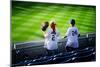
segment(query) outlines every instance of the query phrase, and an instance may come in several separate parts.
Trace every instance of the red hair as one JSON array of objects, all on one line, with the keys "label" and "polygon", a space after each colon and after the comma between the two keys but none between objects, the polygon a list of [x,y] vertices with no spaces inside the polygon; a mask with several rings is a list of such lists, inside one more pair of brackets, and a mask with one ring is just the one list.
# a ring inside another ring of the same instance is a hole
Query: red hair
[{"label": "red hair", "polygon": [[54,34],[56,30],[55,25],[56,27],[56,25],[53,21],[50,26],[51,26],[51,28],[53,31]]}]

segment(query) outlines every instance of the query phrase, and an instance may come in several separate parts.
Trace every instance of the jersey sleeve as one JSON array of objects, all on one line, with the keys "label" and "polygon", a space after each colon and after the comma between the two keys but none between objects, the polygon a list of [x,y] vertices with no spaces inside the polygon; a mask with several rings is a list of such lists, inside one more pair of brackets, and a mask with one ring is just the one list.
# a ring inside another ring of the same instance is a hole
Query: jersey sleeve
[{"label": "jersey sleeve", "polygon": [[59,31],[58,30],[57,28],[57,37],[61,36],[60,35]]},{"label": "jersey sleeve", "polygon": [[78,27],[77,30],[78,36],[80,34],[79,29],[78,31]]},{"label": "jersey sleeve", "polygon": [[45,38],[49,37],[50,33],[50,32],[49,28],[48,30],[44,35],[44,37],[47,37]]},{"label": "jersey sleeve", "polygon": [[57,38],[60,39],[60,33],[57,29]]}]

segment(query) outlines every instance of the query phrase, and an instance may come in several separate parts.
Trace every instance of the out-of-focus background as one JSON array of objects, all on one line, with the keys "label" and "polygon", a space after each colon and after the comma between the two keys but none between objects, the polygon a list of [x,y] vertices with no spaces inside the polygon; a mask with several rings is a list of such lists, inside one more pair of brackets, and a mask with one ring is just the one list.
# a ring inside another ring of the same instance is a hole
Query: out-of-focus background
[{"label": "out-of-focus background", "polygon": [[41,25],[44,21],[48,21],[55,20],[57,24],[57,27],[59,30],[62,38],[64,36],[67,30],[70,25],[69,24],[70,19],[75,19],[76,21],[76,25],[78,28],[81,34],[96,32],[96,7],[94,6],[90,6],[74,5],[58,4],[43,3],[31,2],[12,1],[12,13],[11,20],[12,18],[11,27],[11,35],[12,41],[13,43],[22,42],[37,40],[41,40],[44,39],[43,36],[43,34],[41,30]]}]

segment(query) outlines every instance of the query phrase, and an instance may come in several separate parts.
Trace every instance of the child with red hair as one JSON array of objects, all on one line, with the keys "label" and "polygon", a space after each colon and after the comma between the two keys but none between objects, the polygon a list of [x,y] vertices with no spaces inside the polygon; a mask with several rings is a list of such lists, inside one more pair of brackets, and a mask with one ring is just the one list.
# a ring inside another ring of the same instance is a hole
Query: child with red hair
[{"label": "child with red hair", "polygon": [[48,55],[52,55],[57,53],[58,49],[58,43],[59,37],[59,33],[56,27],[56,23],[53,21],[51,21],[50,24],[50,28],[46,31],[44,35],[45,39],[45,45],[44,45],[47,50],[48,54]]}]

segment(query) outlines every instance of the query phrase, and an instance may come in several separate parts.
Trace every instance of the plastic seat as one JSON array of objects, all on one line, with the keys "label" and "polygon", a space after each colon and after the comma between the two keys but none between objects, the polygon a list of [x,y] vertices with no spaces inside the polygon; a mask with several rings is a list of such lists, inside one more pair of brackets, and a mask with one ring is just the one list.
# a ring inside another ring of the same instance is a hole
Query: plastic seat
[{"label": "plastic seat", "polygon": [[[28,66],[32,65],[47,64],[62,63],[69,63],[78,62],[91,61],[95,60],[95,54],[96,56],[95,47],[87,47],[83,49],[79,49],[74,51],[75,50],[68,52],[64,52],[56,54],[52,56],[44,56],[37,58],[33,59],[35,58],[31,59],[33,58],[28,59],[26,58],[25,57],[24,53],[20,53],[23,52],[21,50],[16,53],[16,52],[15,50],[15,55],[19,56],[15,59],[18,60],[18,59],[20,60],[12,65],[15,66]],[[24,57],[22,56],[20,55],[24,55]]]}]

